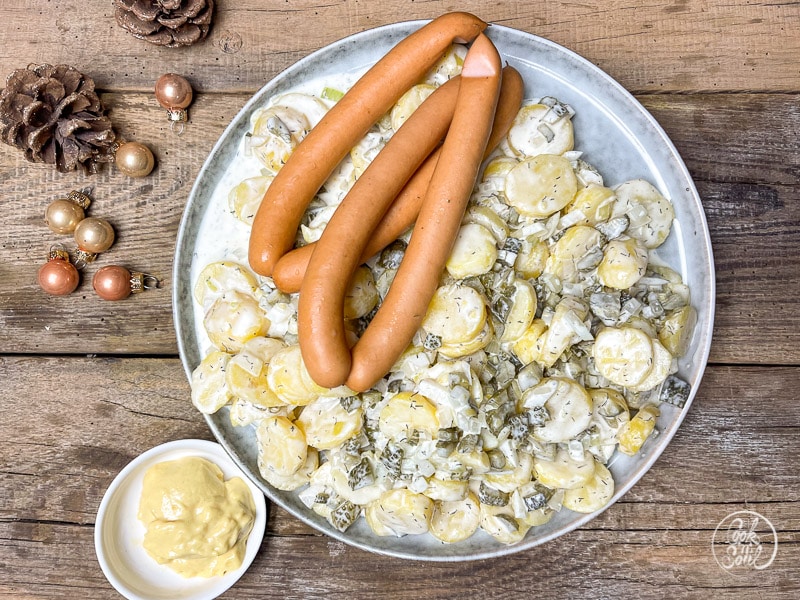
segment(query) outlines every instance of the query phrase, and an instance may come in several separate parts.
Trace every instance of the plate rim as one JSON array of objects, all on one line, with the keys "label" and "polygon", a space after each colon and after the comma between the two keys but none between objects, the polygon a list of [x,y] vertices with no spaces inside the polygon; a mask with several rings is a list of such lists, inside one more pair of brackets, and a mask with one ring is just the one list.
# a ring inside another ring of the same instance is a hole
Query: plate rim
[{"label": "plate rim", "polygon": [[[468,555],[415,555],[405,551],[396,551],[373,547],[332,528],[322,528],[313,516],[300,513],[283,501],[280,490],[277,494],[264,480],[254,480],[255,484],[274,502],[292,515],[313,528],[349,545],[380,554],[407,559],[437,562],[450,562],[485,559],[508,555],[543,544],[581,527],[598,516],[622,498],[649,470],[666,449],[685,418],[697,393],[708,363],[714,324],[716,293],[714,260],[708,224],[702,202],[690,173],[674,144],[663,128],[647,109],[625,88],[605,71],[577,53],[555,42],[528,32],[503,25],[490,23],[486,33],[491,39],[493,31],[501,31],[508,36],[517,36],[563,55],[601,79],[628,102],[643,118],[672,158],[682,181],[688,187],[685,191],[697,208],[698,220],[692,224],[703,233],[704,266],[710,273],[707,290],[707,299],[703,306],[708,318],[707,322],[699,323],[693,335],[698,337],[698,353],[693,354],[693,361],[700,365],[686,403],[660,434],[658,445],[650,449],[644,460],[640,461],[625,484],[617,487],[611,501],[601,510],[581,516],[547,534],[510,545],[500,545],[486,552],[473,552]],[[183,328],[179,312],[181,287],[178,283],[184,268],[184,258],[179,255],[188,234],[186,220],[198,194],[202,179],[206,176],[211,164],[237,123],[257,105],[262,106],[268,90],[340,46],[358,42],[360,38],[401,32],[405,35],[428,23],[431,19],[416,19],[387,24],[358,32],[335,41],[305,56],[276,75],[262,86],[237,113],[217,140],[194,181],[181,221],[177,237],[173,271],[173,317],[181,362],[190,381],[193,368],[188,359]],[[232,444],[221,435],[212,415],[203,415],[219,444],[226,450],[237,465],[250,477],[249,468],[245,465]],[[189,292],[191,302],[191,284]]]}]

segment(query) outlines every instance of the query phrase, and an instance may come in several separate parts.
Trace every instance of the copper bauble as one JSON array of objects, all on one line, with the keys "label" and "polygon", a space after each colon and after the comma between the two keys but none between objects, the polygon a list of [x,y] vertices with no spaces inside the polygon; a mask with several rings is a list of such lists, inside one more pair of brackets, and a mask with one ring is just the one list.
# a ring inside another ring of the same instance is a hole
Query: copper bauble
[{"label": "copper bauble", "polygon": [[154,155],[149,148],[137,142],[126,142],[118,147],[115,154],[115,162],[120,171],[130,177],[137,178],[147,176],[153,170],[155,163]]},{"label": "copper bauble", "polygon": [[58,199],[51,203],[47,208],[45,212],[45,222],[50,229],[55,233],[60,234],[68,234],[74,232],[77,226],[85,218],[85,212],[83,207],[67,199]]},{"label": "copper bauble", "polygon": [[94,254],[103,252],[109,249],[113,243],[115,238],[115,233],[113,228],[106,220],[97,218],[88,218],[81,221],[76,228],[74,234],[75,240],[80,250]]},{"label": "copper bauble", "polygon": [[121,300],[127,298],[131,293],[131,273],[127,268],[120,266],[113,265],[103,267],[97,271],[93,279],[93,287],[97,294],[103,299],[113,301]]},{"label": "copper bauble", "polygon": [[191,103],[193,96],[193,91],[190,83],[182,76],[172,73],[168,73],[163,75],[157,80],[155,88],[155,95],[157,100],[161,106],[168,110],[183,109],[187,108]]},{"label": "copper bauble", "polygon": [[66,295],[71,293],[77,288],[79,281],[79,274],[75,266],[68,261],[61,258],[53,258],[43,265],[38,272],[38,282],[41,288],[46,292],[52,295]]}]

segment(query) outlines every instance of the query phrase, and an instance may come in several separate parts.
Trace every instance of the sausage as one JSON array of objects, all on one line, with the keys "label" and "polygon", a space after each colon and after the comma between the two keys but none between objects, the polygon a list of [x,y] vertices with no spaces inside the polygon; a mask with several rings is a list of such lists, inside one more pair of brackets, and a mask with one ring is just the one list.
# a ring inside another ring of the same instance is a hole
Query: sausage
[{"label": "sausage", "polygon": [[254,219],[249,244],[249,263],[254,271],[265,276],[271,275],[276,261],[292,247],[300,221],[310,201],[338,164],[369,129],[396,101],[432,67],[454,41],[471,41],[486,27],[486,23],[469,13],[455,12],[439,17],[401,41],[363,75],[297,146],[269,186]]},{"label": "sausage", "polygon": [[488,140],[498,98],[501,78],[501,67],[499,54],[489,39],[481,33],[468,52],[461,75],[461,86],[452,122],[403,260],[383,303],[362,336],[352,349],[352,367],[345,384],[358,393],[367,390],[388,372],[407,347],[420,326],[437,287],[448,256],[454,243],[479,170]]},{"label": "sausage", "polygon": [[[437,148],[414,174],[389,208],[376,228],[361,257],[361,262],[364,262],[398,238],[416,220],[441,151]],[[502,83],[491,135],[483,159],[487,157],[507,134],[520,107],[524,94],[524,83],[518,71],[507,65],[502,72]],[[316,243],[312,243],[287,253],[277,263],[273,272],[273,279],[277,287],[285,293],[293,293],[299,291],[307,266]]]},{"label": "sausage", "polygon": [[300,291],[298,310],[298,337],[304,362],[312,378],[317,384],[331,388],[343,384],[350,370],[350,351],[344,328],[344,300],[353,274],[375,228],[392,202],[408,180],[444,137],[452,119],[460,85],[460,77],[455,77],[436,89],[411,115],[390,139],[354,184],[334,213],[313,250]]}]

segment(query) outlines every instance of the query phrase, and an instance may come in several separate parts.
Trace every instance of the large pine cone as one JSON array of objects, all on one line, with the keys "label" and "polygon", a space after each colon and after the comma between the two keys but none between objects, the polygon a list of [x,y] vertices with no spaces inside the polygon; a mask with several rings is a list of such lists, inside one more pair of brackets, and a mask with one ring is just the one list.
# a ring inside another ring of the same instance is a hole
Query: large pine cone
[{"label": "large pine cone", "polygon": [[214,4],[214,0],[114,0],[117,23],[136,37],[159,45],[171,47],[190,45],[202,40],[207,36],[211,23]]},{"label": "large pine cone", "polygon": [[53,66],[44,64],[16,70],[8,76],[5,88],[0,95],[0,138],[6,143],[21,149],[29,161],[54,164],[60,172],[74,171],[79,164],[89,171],[96,172],[98,163],[112,161],[115,136],[111,122],[94,88],[94,80],[68,65]]}]

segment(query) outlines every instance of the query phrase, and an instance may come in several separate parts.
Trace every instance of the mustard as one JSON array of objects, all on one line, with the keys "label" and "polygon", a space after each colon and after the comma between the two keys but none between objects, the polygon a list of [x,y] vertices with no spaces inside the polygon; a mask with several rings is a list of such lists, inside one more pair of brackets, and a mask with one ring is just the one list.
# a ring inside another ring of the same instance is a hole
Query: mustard
[{"label": "mustard", "polygon": [[235,477],[225,481],[219,467],[206,459],[195,457],[157,463],[146,471],[138,515],[146,528],[143,545],[148,554],[159,563],[167,566],[184,577],[210,577],[223,575],[238,568],[243,562],[247,538],[254,524],[255,506],[250,489],[241,478]]}]

